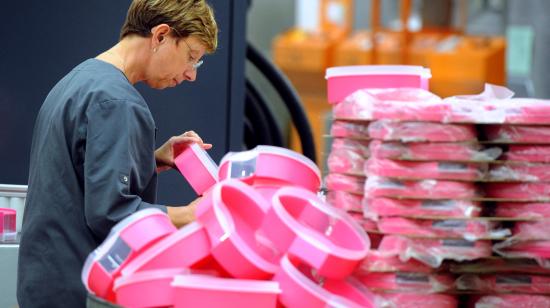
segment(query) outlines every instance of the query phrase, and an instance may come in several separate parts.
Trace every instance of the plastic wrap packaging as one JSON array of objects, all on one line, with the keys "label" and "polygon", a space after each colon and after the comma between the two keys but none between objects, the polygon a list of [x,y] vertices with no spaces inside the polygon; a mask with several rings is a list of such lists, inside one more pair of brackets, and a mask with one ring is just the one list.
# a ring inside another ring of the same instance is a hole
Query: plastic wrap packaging
[{"label": "plastic wrap packaging", "polygon": [[333,111],[335,118],[357,119],[363,120],[382,119],[389,118],[398,120],[415,121],[430,121],[443,122],[449,114],[450,107],[446,104],[442,104],[441,98],[428,91],[417,88],[390,88],[388,89],[362,89],[355,92],[350,95],[343,101],[333,107]]},{"label": "plastic wrap packaging", "polygon": [[372,140],[370,143],[370,149],[373,157],[391,159],[419,160],[438,161],[493,161],[501,155],[502,149],[495,147],[488,148],[482,150],[480,145],[475,143],[413,143],[385,142],[378,140]]},{"label": "plastic wrap packaging", "polygon": [[397,197],[410,198],[433,199],[469,199],[477,196],[475,183],[467,182],[458,182],[437,180],[403,181],[381,177],[372,176],[367,178],[365,185],[365,196],[370,198],[381,197]]},{"label": "plastic wrap packaging", "polygon": [[332,150],[328,157],[327,161],[327,165],[330,172],[335,173],[345,173],[350,174],[363,175],[363,169],[366,159],[365,157],[356,152],[343,149],[337,150]]},{"label": "plastic wrap packaging", "polygon": [[410,236],[416,237],[437,238],[463,238],[471,241],[482,238],[501,238],[509,234],[509,230],[503,229],[497,229],[497,224],[494,222],[482,220],[422,220],[397,217],[383,217],[378,222],[378,228],[381,232],[386,234]]},{"label": "plastic wrap packaging", "polygon": [[381,252],[377,250],[371,250],[365,259],[355,272],[357,274],[367,274],[373,272],[405,272],[428,273],[433,272],[434,269],[425,264],[413,259],[411,259],[405,262],[401,261],[398,254],[388,253]]},{"label": "plastic wrap packaging", "polygon": [[368,176],[380,176],[392,178],[411,179],[427,179],[450,180],[456,180],[473,181],[478,180],[484,177],[487,168],[487,164],[481,164],[449,162],[424,162],[398,161],[386,159],[373,158],[369,158],[365,164],[365,174]]},{"label": "plastic wrap packaging", "polygon": [[373,273],[375,272],[362,275],[356,275],[359,281],[366,287],[372,290],[386,290],[406,292],[433,293],[443,292],[453,289],[454,283],[454,278],[452,275],[419,273]]},{"label": "plastic wrap packaging", "polygon": [[550,164],[524,163],[526,164],[516,164],[496,165],[492,165],[489,174],[489,179],[495,181],[509,181],[532,182],[550,182]]},{"label": "plastic wrap packaging", "polygon": [[521,218],[550,218],[550,203],[517,203],[519,202],[506,203],[496,203],[495,209],[494,216],[498,217]]},{"label": "plastic wrap packaging", "polygon": [[502,294],[498,295],[488,295],[484,296],[477,300],[475,304],[475,308],[550,308],[550,297],[541,295],[510,294]]},{"label": "plastic wrap packaging", "polygon": [[535,162],[546,163],[550,163],[550,146],[540,145],[510,145],[507,150],[503,157],[504,160],[517,161]]},{"label": "plastic wrap packaging", "polygon": [[359,194],[363,194],[363,188],[365,184],[365,178],[363,177],[346,175],[342,174],[334,173],[329,173],[325,178],[325,184],[326,188],[330,191],[344,191]]},{"label": "plastic wrap packaging", "polygon": [[511,143],[547,144],[550,143],[550,126],[524,126],[502,125],[488,125],[483,127],[484,133],[488,141],[494,142]]},{"label": "plastic wrap packaging", "polygon": [[458,307],[458,301],[456,297],[452,295],[440,294],[429,294],[407,293],[380,293],[379,295],[385,299],[390,302],[390,307],[407,308],[424,308],[428,307],[447,308],[454,308]]},{"label": "plastic wrap packaging", "polygon": [[366,158],[370,156],[370,149],[369,147],[370,141],[350,139],[344,138],[333,138],[331,145],[331,151],[347,150],[358,154]]},{"label": "plastic wrap packaging", "polygon": [[365,139],[369,138],[368,129],[368,125],[363,123],[351,122],[334,120],[331,126],[331,136],[335,137],[348,138],[361,138]]},{"label": "plastic wrap packaging", "polygon": [[389,141],[416,142],[452,142],[473,141],[477,141],[477,134],[473,125],[456,125],[437,123],[413,122],[396,122],[389,120],[379,120],[369,124],[368,129],[369,136],[374,139]]},{"label": "plastic wrap packaging", "polygon": [[345,191],[341,191],[335,190],[337,191],[328,191],[326,197],[327,203],[337,208],[339,208],[345,211],[352,212],[357,212],[362,213],[363,211],[362,202],[363,196],[358,194],[350,193]]},{"label": "plastic wrap packaging", "polygon": [[540,265],[546,268],[550,268],[550,261],[547,259],[550,259],[550,241],[545,240],[537,241],[526,241],[518,240],[513,237],[505,241],[494,244],[493,250],[498,254],[504,257],[517,258],[515,257],[530,258],[535,259]]},{"label": "plastic wrap packaging", "polygon": [[516,222],[513,229],[513,234],[515,238],[523,240],[546,240],[550,238],[550,219],[544,219],[544,220],[524,222]]},{"label": "plastic wrap packaging", "polygon": [[468,260],[472,260],[489,257],[492,253],[491,241],[471,241],[460,239],[432,239],[408,238],[401,236],[396,236],[390,235],[383,238],[378,248],[381,252],[388,253],[394,253],[399,254],[401,260],[406,261],[410,259],[415,259],[434,268],[439,267],[444,260],[464,261]]},{"label": "plastic wrap packaging", "polygon": [[546,276],[512,274],[492,275],[481,275],[465,274],[456,279],[456,286],[458,290],[464,290],[480,292],[495,292],[499,293],[504,292],[539,293],[550,293],[550,277]]},{"label": "plastic wrap packaging", "polygon": [[532,259],[518,258],[507,259],[503,258],[490,258],[488,259],[477,260],[468,262],[463,262],[450,264],[449,268],[450,272],[460,274],[494,274],[498,273],[527,274],[539,274],[550,275],[550,269],[542,267],[539,263]]},{"label": "plastic wrap packaging", "polygon": [[545,125],[550,123],[550,100],[546,100],[529,98],[512,98],[506,106],[506,123],[517,124],[540,124]]},{"label": "plastic wrap packaging", "polygon": [[381,216],[434,217],[462,218],[469,217],[478,217],[481,212],[481,208],[479,202],[475,202],[464,200],[402,200],[386,198],[375,198],[371,199],[365,198],[363,201],[363,210],[366,217],[372,217],[376,219]]},{"label": "plastic wrap packaging", "polygon": [[540,201],[550,199],[550,183],[539,183],[535,182],[533,183],[488,183],[484,186],[485,196],[488,198],[508,199],[526,201]]}]

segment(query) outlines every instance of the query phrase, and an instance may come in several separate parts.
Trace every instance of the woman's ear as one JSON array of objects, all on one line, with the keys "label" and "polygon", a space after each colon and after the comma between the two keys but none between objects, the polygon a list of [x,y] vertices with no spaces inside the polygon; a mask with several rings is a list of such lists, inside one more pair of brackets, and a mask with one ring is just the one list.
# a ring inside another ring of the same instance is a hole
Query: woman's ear
[{"label": "woman's ear", "polygon": [[154,46],[156,46],[163,43],[170,30],[170,27],[166,24],[161,24],[156,26],[151,29],[152,37],[152,42]]}]

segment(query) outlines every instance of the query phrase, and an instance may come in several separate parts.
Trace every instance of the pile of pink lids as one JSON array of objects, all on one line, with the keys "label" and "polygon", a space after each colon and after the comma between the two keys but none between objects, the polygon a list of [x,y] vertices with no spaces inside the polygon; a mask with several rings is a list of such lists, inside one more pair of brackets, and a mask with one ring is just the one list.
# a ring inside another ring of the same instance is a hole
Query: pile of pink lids
[{"label": "pile of pink lids", "polygon": [[333,206],[350,212],[369,234],[372,242],[371,251],[354,275],[364,286],[400,307],[456,307],[464,303],[481,307],[511,307],[522,302],[530,307],[550,307],[550,261],[550,223],[550,152],[550,101],[512,98],[513,94],[505,88],[488,85],[482,94],[442,99],[420,87],[369,89],[368,84],[333,104],[332,146],[327,163],[329,172],[325,179],[328,200]]},{"label": "pile of pink lids", "polygon": [[[114,227],[106,240],[88,257],[82,273],[83,282],[90,293],[125,307],[273,307],[280,305],[291,307],[378,307],[382,302],[351,275],[365,258],[370,247],[369,238],[359,225],[346,213],[330,206],[317,194],[321,184],[320,174],[315,164],[303,156],[287,149],[265,146],[259,146],[251,151],[229,153],[221,160],[216,179],[212,180],[211,163],[197,147],[181,154],[187,159],[176,159],[178,168],[197,192],[204,196],[197,206],[196,221],[178,230],[173,226],[165,213],[155,209],[142,210],[128,217]],[[190,175],[191,168],[201,175]],[[182,165],[186,163],[198,165],[192,167]]]}]

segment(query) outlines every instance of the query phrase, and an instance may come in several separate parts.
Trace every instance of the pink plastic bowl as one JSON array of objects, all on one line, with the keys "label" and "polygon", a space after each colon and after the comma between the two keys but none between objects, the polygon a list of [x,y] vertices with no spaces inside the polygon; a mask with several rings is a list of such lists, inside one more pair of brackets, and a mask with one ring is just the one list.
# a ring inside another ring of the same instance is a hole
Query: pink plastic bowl
[{"label": "pink plastic bowl", "polygon": [[133,259],[123,268],[121,272],[123,276],[129,276],[137,272],[167,268],[185,268],[190,267],[207,258],[210,254],[210,241],[204,227],[198,222],[193,222],[180,229],[159,241]]},{"label": "pink plastic bowl", "polygon": [[235,278],[252,279],[264,279],[272,277],[276,270],[281,255],[280,251],[275,250],[269,239],[259,230],[269,206],[268,201],[251,187],[237,180],[225,180],[215,185],[210,193],[198,204],[196,214],[197,218],[205,227],[212,246],[211,253],[218,263],[230,274]]},{"label": "pink plastic bowl", "polygon": [[171,284],[175,276],[185,271],[183,268],[167,268],[161,270],[145,271],[128,276],[123,276],[115,280],[114,289],[116,293],[116,303],[127,308],[171,307],[174,305],[174,296]]},{"label": "pink plastic bowl", "polygon": [[285,307],[306,307],[310,308],[325,307],[348,307],[352,308],[365,307],[375,307],[375,297],[366,288],[362,287],[358,281],[350,277],[344,280],[325,280],[324,286],[321,286],[319,282],[312,274],[313,270],[309,267],[302,264],[294,265],[286,255],[281,259],[281,265],[273,280],[279,282],[282,292],[278,299]]},{"label": "pink plastic bowl", "polygon": [[259,184],[264,186],[270,183],[273,186],[294,185],[302,187],[314,192],[319,190],[321,183],[320,171],[316,165],[310,160],[304,156],[288,149],[271,146],[258,146],[252,150],[226,154],[222,159],[219,170],[219,179],[236,178],[250,185]]},{"label": "pink plastic bowl", "polygon": [[328,101],[331,103],[337,103],[342,101],[349,95],[357,90],[364,88],[399,88],[404,87],[428,89],[428,83],[431,76],[430,70],[419,66],[395,65],[366,65],[364,66],[344,66],[327,68],[326,74]]},{"label": "pink plastic bowl", "polygon": [[280,293],[280,289],[278,283],[271,281],[249,280],[220,278],[203,275],[177,275],[172,283],[174,290],[174,308],[202,307],[209,308],[219,307],[230,308],[257,307],[276,307],[277,301],[277,297]]},{"label": "pink plastic bowl", "polygon": [[105,241],[89,255],[84,265],[82,272],[82,280],[88,291],[100,297],[114,300],[114,294],[112,288],[114,279],[119,276],[122,268],[133,258],[152,244],[177,230],[165,213],[157,209],[147,209],[136,212],[123,220],[113,227]]},{"label": "pink plastic bowl", "polygon": [[197,144],[193,143],[187,147],[184,151],[175,158],[175,164],[178,169],[186,179],[198,195],[202,195],[217,182],[217,171],[218,167],[206,151]]},{"label": "pink plastic bowl", "polygon": [[262,228],[267,236],[272,240],[278,251],[288,251],[289,254],[297,257],[316,269],[320,275],[337,279],[346,277],[356,268],[368,252],[370,245],[369,238],[357,223],[346,213],[323,202],[313,193],[304,189],[296,187],[286,187],[281,189],[273,196],[272,205],[264,221]]}]

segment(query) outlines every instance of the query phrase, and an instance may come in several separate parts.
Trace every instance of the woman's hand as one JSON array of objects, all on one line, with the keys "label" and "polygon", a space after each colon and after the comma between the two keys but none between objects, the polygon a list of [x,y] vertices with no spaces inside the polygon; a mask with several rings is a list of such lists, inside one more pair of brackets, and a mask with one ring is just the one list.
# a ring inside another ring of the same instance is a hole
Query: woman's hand
[{"label": "woman's hand", "polygon": [[199,197],[186,206],[172,207],[174,206],[167,206],[167,214],[174,225],[178,228],[180,228],[194,221],[195,221],[195,213],[197,205],[203,197]]},{"label": "woman's hand", "polygon": [[193,131],[188,131],[178,136],[173,136],[160,147],[155,151],[155,157],[157,165],[157,172],[168,170],[175,167],[174,158],[178,156],[189,144],[196,143],[204,149],[208,149],[212,148],[212,144],[204,143],[202,139],[198,134]]}]

